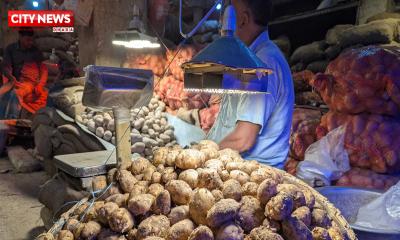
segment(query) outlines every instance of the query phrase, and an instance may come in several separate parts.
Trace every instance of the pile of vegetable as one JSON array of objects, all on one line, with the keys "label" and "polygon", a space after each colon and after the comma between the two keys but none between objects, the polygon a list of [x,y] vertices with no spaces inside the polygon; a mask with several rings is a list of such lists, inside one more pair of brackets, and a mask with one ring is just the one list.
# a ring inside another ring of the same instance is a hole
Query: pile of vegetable
[{"label": "pile of vegetable", "polygon": [[347,239],[348,237],[330,217],[324,208],[309,189],[285,182],[283,174],[271,168],[260,164],[255,161],[244,161],[237,152],[229,149],[219,150],[218,145],[210,141],[202,141],[188,149],[183,149],[178,146],[170,147],[162,147],[156,150],[152,162],[144,158],[139,158],[123,168],[110,170],[107,176],[95,178],[93,190],[104,189],[110,184],[114,183],[97,202],[82,204],[74,213],[73,217],[67,221],[56,239],[97,239],[158,240],[167,239],[171,240],[230,239],[246,240],[271,239]]},{"label": "pile of vegetable", "polygon": [[317,106],[322,105],[324,104],[321,98],[318,93],[314,91],[309,83],[311,82],[315,75],[311,71],[305,70],[306,71],[297,72],[292,74],[294,84],[295,96],[295,103],[298,105],[308,105]]},{"label": "pile of vegetable", "polygon": [[152,70],[155,76],[160,77],[163,75],[165,68],[166,64],[166,60],[164,55],[160,53],[148,53],[144,54],[140,53],[137,53],[137,51],[131,51],[133,52],[128,52],[126,61],[123,65],[127,68],[142,69],[148,70]]},{"label": "pile of vegetable", "polygon": [[379,189],[386,190],[393,186],[400,181],[400,177],[392,176],[388,175],[378,174],[370,170],[358,168],[353,168],[347,172],[337,181],[336,185],[341,186],[363,187],[364,188]]},{"label": "pile of vegetable", "polygon": [[[173,126],[168,125],[168,123],[165,111],[166,107],[164,102],[160,101],[158,96],[152,98],[148,106],[131,110],[131,134],[130,132],[132,146],[131,149],[133,153],[137,153],[150,158],[153,156],[153,148],[168,146],[172,146],[176,144]],[[98,137],[115,144],[115,123],[112,112],[99,112],[91,110],[87,110],[78,120],[87,126],[88,130],[94,133]]]}]

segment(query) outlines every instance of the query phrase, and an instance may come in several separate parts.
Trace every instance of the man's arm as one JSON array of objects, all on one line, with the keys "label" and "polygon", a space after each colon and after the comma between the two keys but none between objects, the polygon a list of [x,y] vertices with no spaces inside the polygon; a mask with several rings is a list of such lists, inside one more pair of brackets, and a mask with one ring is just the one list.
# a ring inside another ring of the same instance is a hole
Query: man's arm
[{"label": "man's arm", "polygon": [[260,131],[261,127],[260,125],[248,122],[240,121],[238,121],[235,130],[230,134],[219,144],[221,149],[230,148],[234,150],[238,151],[241,153],[243,153],[249,150],[255,145],[258,135]]}]

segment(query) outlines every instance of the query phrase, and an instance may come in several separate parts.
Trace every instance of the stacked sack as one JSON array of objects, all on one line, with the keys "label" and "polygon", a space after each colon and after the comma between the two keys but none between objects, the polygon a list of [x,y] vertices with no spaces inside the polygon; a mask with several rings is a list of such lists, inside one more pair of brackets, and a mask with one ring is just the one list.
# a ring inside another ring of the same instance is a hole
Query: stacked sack
[{"label": "stacked sack", "polygon": [[349,154],[351,166],[371,170],[377,173],[385,174],[400,173],[400,155],[398,151],[400,144],[398,131],[400,124],[400,87],[400,53],[396,47],[387,47],[371,46],[354,50],[350,50],[341,55],[327,67],[326,74],[317,74],[311,83],[320,94],[329,107],[331,111],[323,117],[317,131],[318,138],[325,136],[328,132],[342,125],[346,125],[345,147]]},{"label": "stacked sack", "polygon": [[[176,145],[176,143],[173,126],[168,125],[168,121],[165,112],[165,104],[157,97],[153,97],[150,102],[149,105],[131,110],[131,131],[130,135],[132,144],[131,149],[132,153],[136,153],[149,158],[152,158],[153,152],[153,148]],[[76,119],[87,126],[88,130],[94,133],[98,137],[110,142],[115,145],[115,121],[111,112],[98,112],[87,109],[88,110]]]},{"label": "stacked sack", "polygon": [[399,25],[399,19],[389,18],[393,15],[388,15],[386,16],[374,17],[368,20],[367,24],[355,25],[337,25],[328,31],[324,40],[311,43],[297,48],[290,57],[290,63],[293,72],[299,72],[305,70],[309,70],[315,73],[324,72],[330,61],[334,60],[337,57],[343,52],[347,50],[370,45],[387,44],[391,44],[398,45],[399,39],[398,27]]},{"label": "stacked sack", "polygon": [[317,106],[324,105],[324,103],[321,98],[319,94],[313,90],[310,84],[309,84],[314,77],[315,76],[312,72],[308,70],[305,70],[300,72],[294,73],[292,75],[294,84],[295,96],[295,104],[298,105],[306,105]]}]

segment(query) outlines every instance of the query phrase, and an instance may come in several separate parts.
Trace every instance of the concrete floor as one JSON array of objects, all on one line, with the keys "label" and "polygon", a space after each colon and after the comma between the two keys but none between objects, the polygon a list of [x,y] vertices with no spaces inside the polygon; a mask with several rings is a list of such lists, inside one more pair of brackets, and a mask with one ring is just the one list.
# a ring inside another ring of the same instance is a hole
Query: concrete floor
[{"label": "concrete floor", "polygon": [[40,211],[42,207],[42,204],[38,202],[37,198],[39,190],[39,186],[46,180],[46,175],[44,172],[40,172],[25,174],[17,174],[13,173],[11,163],[6,159],[0,159],[0,239],[9,240],[31,240],[44,231],[43,223],[40,217]]}]

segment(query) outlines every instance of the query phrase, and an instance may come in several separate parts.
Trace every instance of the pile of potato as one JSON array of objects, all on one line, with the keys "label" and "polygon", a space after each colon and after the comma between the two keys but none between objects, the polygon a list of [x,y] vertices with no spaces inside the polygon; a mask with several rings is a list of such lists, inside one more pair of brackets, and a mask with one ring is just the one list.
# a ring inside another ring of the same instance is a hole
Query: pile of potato
[{"label": "pile of potato", "polygon": [[[202,141],[188,149],[183,149],[178,146],[160,148],[155,151],[153,162],[142,157],[121,169],[111,169],[107,176],[97,177],[93,183],[93,190],[104,189],[109,183],[114,183],[102,197],[91,206],[90,203],[83,204],[74,212],[74,216],[66,222],[56,239],[141,240],[187,240],[234,240],[289,239],[294,240],[307,239],[348,239],[347,234],[342,232],[339,227],[329,216],[310,190],[285,182],[283,175],[272,168],[262,165],[255,161],[244,161],[238,153],[229,149],[219,150],[218,145],[210,141]],[[84,220],[78,221],[82,215]]]},{"label": "pile of potato", "polygon": [[[151,100],[148,106],[131,110],[131,134],[130,132],[132,146],[131,149],[133,153],[137,153],[152,159],[153,153],[153,148],[167,146],[167,147],[175,145],[176,143],[173,126],[168,125],[165,109],[166,108],[165,103],[159,100],[159,97],[155,96]],[[79,119],[83,124],[87,126],[88,130],[96,134],[98,137],[115,144],[115,122],[112,113],[91,111],[93,110],[88,110],[81,115],[81,119]]]},{"label": "pile of potato", "polygon": [[400,181],[400,177],[380,174],[378,174],[370,170],[358,168],[353,168],[347,172],[337,181],[335,185],[340,186],[347,186],[367,188],[373,189],[386,190],[393,186]]}]

